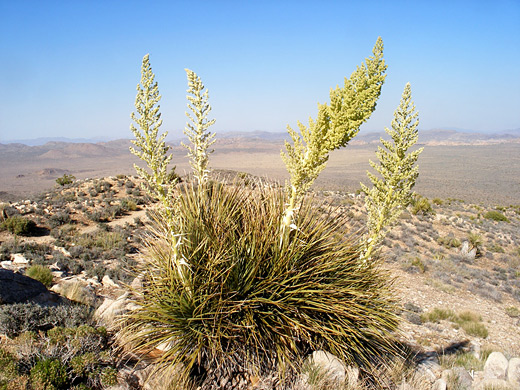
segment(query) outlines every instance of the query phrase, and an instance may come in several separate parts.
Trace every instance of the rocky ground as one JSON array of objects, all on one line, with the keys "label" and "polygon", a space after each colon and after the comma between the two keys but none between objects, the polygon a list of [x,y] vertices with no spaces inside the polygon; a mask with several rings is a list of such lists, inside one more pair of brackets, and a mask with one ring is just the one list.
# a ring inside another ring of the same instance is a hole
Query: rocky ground
[{"label": "rocky ground", "polygon": [[[381,253],[384,263],[393,276],[396,294],[403,307],[399,338],[413,352],[415,365],[398,381],[402,389],[520,389],[520,226],[520,206],[471,204],[457,199],[427,199],[418,197],[386,237]],[[29,200],[2,205],[3,217],[19,217],[34,221],[36,226],[26,235],[14,235],[6,229],[0,231],[0,320],[1,345],[12,352],[20,345],[23,334],[16,327],[34,331],[32,345],[44,343],[40,331],[50,327],[30,320],[30,310],[20,314],[22,302],[30,301],[55,305],[65,300],[78,302],[97,309],[97,319],[107,325],[127,306],[124,284],[132,283],[131,267],[139,260],[139,250],[149,209],[155,206],[139,187],[139,182],[135,177],[120,175],[116,177],[78,181]],[[88,364],[87,357],[95,350],[86,350],[67,361],[82,360],[77,376],[92,388],[138,388],[149,370],[145,365],[123,368],[110,352],[110,332],[103,336],[94,324],[88,340],[105,337],[101,349],[108,357]],[[356,231],[364,226],[365,215],[362,196],[354,194],[324,191],[315,196],[350,217],[347,231]],[[18,379],[20,387],[3,387],[8,359],[0,353],[0,388],[20,388],[35,381],[34,366]],[[29,274],[41,279],[41,274],[31,269],[38,265],[51,269],[52,276],[45,288],[20,277]],[[60,316],[56,314],[51,326],[81,326],[81,312]],[[340,362],[336,367],[341,378],[348,378],[342,388],[355,388],[355,368],[343,368]],[[7,284],[22,286],[19,292],[6,288]],[[231,388],[240,384],[230,381],[221,388]],[[329,368],[335,358],[324,355]],[[78,318],[77,324],[70,324],[72,317]],[[256,382],[251,379],[250,388],[255,388]],[[243,176],[245,184],[253,179]]]}]

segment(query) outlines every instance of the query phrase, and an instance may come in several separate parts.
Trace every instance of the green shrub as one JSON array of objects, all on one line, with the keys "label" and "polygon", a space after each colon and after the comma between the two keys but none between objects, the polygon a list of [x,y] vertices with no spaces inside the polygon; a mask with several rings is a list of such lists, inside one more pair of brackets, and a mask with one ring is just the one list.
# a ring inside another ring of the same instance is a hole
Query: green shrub
[{"label": "green shrub", "polygon": [[484,214],[484,218],[493,220],[499,222],[505,222],[509,223],[510,221],[505,215],[498,211],[493,210]]},{"label": "green shrub", "polygon": [[484,324],[483,324],[479,322],[474,322],[471,321],[467,322],[461,322],[461,327],[468,335],[483,338],[487,338],[488,334],[488,331]]},{"label": "green shrub", "polygon": [[[145,276],[142,293],[137,301],[140,308],[130,314],[129,323],[121,338],[139,350],[171,342],[172,348],[162,356],[165,361],[182,362],[188,371],[196,366],[217,376],[232,372],[237,362],[252,363],[261,371],[273,369],[277,364],[298,365],[310,349],[325,349],[349,362],[363,362],[390,349],[391,333],[397,325],[397,316],[385,273],[372,262],[368,264],[361,261],[358,245],[344,239],[344,221],[340,218],[324,215],[307,201],[302,205],[294,222],[299,227],[290,232],[291,240],[281,246],[279,231],[285,204],[283,193],[265,189],[258,192],[250,192],[244,188],[213,185],[205,196],[199,197],[196,190],[190,187],[179,199],[176,231],[182,233],[183,243],[178,249],[188,265],[178,272],[189,272],[189,278],[173,277],[178,269],[172,263],[172,246],[160,239],[149,242],[150,258],[142,270]],[[158,223],[155,231],[164,233],[168,227]]]},{"label": "green shrub", "polygon": [[437,239],[437,242],[447,248],[457,248],[461,246],[461,241],[452,235],[441,237],[440,235]]},{"label": "green shrub", "polygon": [[56,179],[56,183],[61,186],[66,186],[64,185],[72,184],[76,178],[76,177],[72,175],[65,174],[61,177]]},{"label": "green shrub", "polygon": [[507,315],[513,318],[515,318],[520,317],[520,309],[514,306],[511,306],[505,309]]},{"label": "green shrub", "polygon": [[434,205],[439,205],[439,206],[444,204],[444,201],[442,199],[438,198],[434,198],[432,201],[432,203],[436,204]]},{"label": "green shrub", "polygon": [[411,213],[414,215],[421,214],[425,215],[432,214],[434,213],[433,209],[430,203],[427,198],[419,195],[418,195],[413,198],[411,205]]},{"label": "green shrub", "polygon": [[28,268],[25,275],[41,282],[47,287],[52,286],[53,276],[49,268],[42,265],[37,264],[32,266]]},{"label": "green shrub", "polygon": [[491,252],[498,253],[505,253],[505,250],[498,244],[493,244],[495,243],[488,245],[487,249]]},{"label": "green shrub", "polygon": [[452,310],[448,309],[435,308],[431,311],[426,313],[421,314],[421,320],[424,322],[432,322],[437,323],[442,320],[446,320],[453,321],[456,317],[456,315]]},{"label": "green shrub", "polygon": [[53,390],[64,389],[68,381],[66,369],[59,359],[41,359],[32,368],[30,372],[31,384],[34,390]]},{"label": "green shrub", "polygon": [[29,219],[16,215],[15,216],[7,218],[2,224],[1,226],[13,234],[18,235],[29,235],[33,232],[36,227],[36,223]]},{"label": "green shrub", "polygon": [[70,213],[66,211],[67,212],[58,212],[54,214],[50,217],[48,221],[51,228],[53,228],[67,224],[71,222],[71,220]]},{"label": "green shrub", "polygon": [[15,378],[18,374],[18,366],[16,358],[10,353],[1,347],[0,348],[0,387],[3,380],[8,381]]}]

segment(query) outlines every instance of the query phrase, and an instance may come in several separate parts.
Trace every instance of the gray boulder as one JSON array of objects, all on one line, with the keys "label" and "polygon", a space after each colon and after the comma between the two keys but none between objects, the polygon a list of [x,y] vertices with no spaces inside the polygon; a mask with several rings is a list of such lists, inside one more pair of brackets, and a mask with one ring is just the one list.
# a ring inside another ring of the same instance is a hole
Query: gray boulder
[{"label": "gray boulder", "polygon": [[0,268],[0,304],[8,304],[25,302],[40,295],[48,291],[46,287],[40,282],[36,280],[9,270]]}]

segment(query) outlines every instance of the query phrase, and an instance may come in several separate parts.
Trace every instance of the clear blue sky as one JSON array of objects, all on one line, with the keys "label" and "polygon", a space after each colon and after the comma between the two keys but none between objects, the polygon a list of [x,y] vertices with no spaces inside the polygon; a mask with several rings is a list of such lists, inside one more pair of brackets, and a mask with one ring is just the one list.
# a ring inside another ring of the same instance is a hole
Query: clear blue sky
[{"label": "clear blue sky", "polygon": [[370,52],[378,36],[384,39],[388,74],[376,112],[362,131],[381,130],[390,123],[405,83],[410,82],[423,129],[456,128],[477,131],[498,131],[520,127],[520,0],[456,1],[209,1],[112,1],[108,0],[18,1],[0,0],[0,141],[41,137],[89,137],[130,138],[129,128],[142,57],[148,52],[162,97],[161,110],[164,120],[163,129],[180,138],[185,122],[186,66],[198,73],[209,90],[213,117],[217,119],[213,131],[284,131],[288,123],[295,128],[297,120],[305,121],[316,114],[318,102],[327,102],[330,87],[340,84]]}]

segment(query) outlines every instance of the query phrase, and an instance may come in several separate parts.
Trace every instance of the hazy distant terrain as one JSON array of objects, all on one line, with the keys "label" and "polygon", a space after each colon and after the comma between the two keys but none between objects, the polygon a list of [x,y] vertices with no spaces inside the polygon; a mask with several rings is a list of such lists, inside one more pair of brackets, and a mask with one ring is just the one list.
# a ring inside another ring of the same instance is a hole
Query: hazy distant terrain
[{"label": "hazy distant terrain", "polygon": [[[469,201],[502,204],[520,204],[520,132],[516,131],[500,135],[488,135],[442,130],[421,133],[420,143],[426,148],[419,160],[420,174],[415,190],[426,197],[457,198]],[[88,143],[50,142],[43,145],[31,146],[20,144],[0,144],[0,198],[5,200],[14,199],[43,191],[55,185],[55,179],[66,173],[80,178],[109,176],[121,173],[134,174],[133,163],[138,161],[128,152],[129,140],[119,140],[110,142]],[[255,133],[230,133],[221,135],[214,146],[215,152],[210,160],[212,168],[242,171],[283,181],[288,177],[280,155],[285,134],[259,132]],[[369,168],[368,159],[374,159],[380,134],[373,133],[359,136],[347,148],[333,152],[327,167],[315,184],[316,189],[340,190],[353,192],[359,188],[359,182],[366,180],[365,172]],[[185,149],[176,142],[172,148],[174,164],[181,175],[190,171]]]}]

